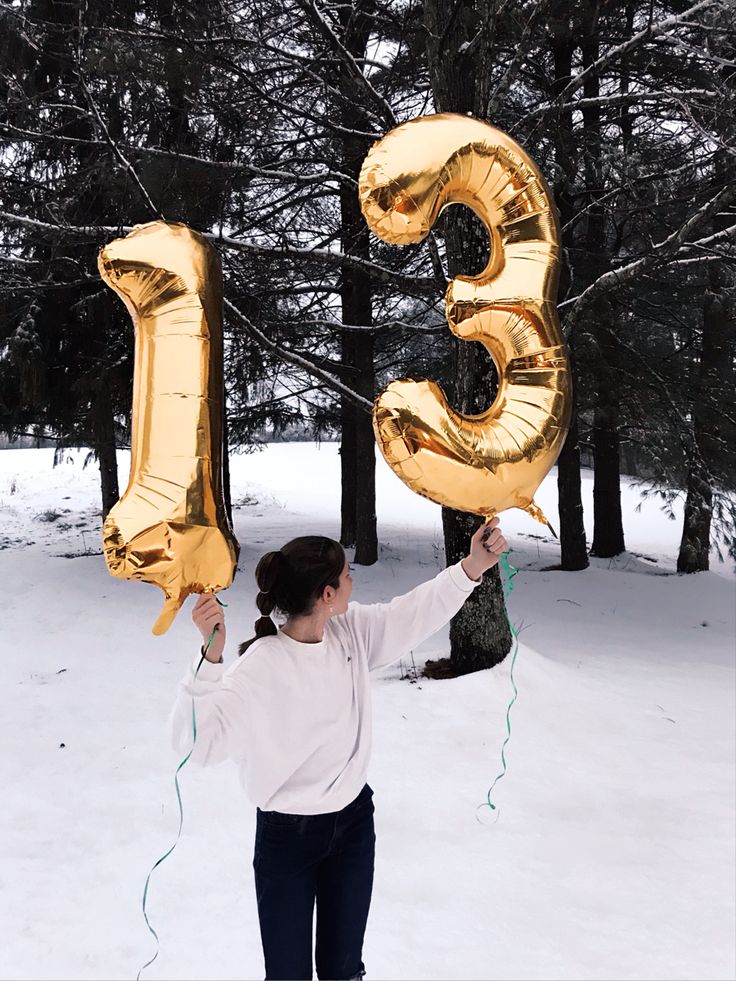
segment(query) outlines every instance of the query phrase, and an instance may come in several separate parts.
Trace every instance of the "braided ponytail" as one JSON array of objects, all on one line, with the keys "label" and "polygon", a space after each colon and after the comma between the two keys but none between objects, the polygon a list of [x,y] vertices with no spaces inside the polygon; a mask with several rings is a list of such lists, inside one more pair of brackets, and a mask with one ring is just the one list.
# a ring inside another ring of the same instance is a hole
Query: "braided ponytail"
[{"label": "braided ponytail", "polygon": [[276,604],[273,592],[279,577],[279,573],[283,572],[284,558],[280,551],[273,551],[262,556],[257,565],[255,575],[259,591],[256,598],[256,605],[261,615],[254,623],[255,636],[249,641],[240,645],[239,654],[243,654],[254,641],[262,637],[276,635],[278,630],[271,616]]},{"label": "braided ponytail", "polygon": [[345,556],[341,545],[333,540],[319,536],[304,536],[291,541],[280,550],[269,552],[262,556],[256,567],[255,576],[259,591],[256,597],[256,605],[261,616],[255,621],[255,636],[239,646],[241,656],[257,639],[278,634],[278,630],[270,614],[276,609],[290,616],[304,615],[310,611],[316,599],[327,585],[337,588],[345,563]]}]

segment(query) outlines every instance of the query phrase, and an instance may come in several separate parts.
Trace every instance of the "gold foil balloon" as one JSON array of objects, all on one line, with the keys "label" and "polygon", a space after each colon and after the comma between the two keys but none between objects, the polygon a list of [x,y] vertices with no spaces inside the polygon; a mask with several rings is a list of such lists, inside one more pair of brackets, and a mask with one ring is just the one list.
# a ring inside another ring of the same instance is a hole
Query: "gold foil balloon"
[{"label": "gold foil balloon", "polygon": [[462,340],[482,342],[493,358],[499,375],[498,395],[489,409],[478,415],[466,416],[451,409],[440,387],[430,379],[393,381],[377,398],[374,408],[375,437],[390,467],[413,490],[441,504],[488,517],[514,506],[547,523],[532,497],[560,453],[570,421],[571,383],[569,364],[556,313],[559,246],[559,228],[549,189],[534,162],[509,136],[487,124],[467,116],[442,114],[417,118],[394,129],[370,149],[362,168],[358,187],[363,213],[372,231],[387,242],[404,245],[424,239],[445,207],[456,202],[469,206],[485,224],[491,240],[490,260],[480,276],[456,276],[446,291],[446,315],[451,330]]},{"label": "gold foil balloon", "polygon": [[152,630],[156,635],[166,631],[189,593],[220,590],[231,584],[239,551],[224,508],[222,481],[222,431],[224,411],[221,266],[215,249],[200,235],[181,224],[153,223],[135,227],[127,237],[110,242],[100,253],[98,264],[102,279],[123,299],[134,321],[136,335],[130,480],[124,495],[108,514],[103,529],[103,547],[110,574],[122,578],[143,580],[159,586],[165,593],[165,605]]}]

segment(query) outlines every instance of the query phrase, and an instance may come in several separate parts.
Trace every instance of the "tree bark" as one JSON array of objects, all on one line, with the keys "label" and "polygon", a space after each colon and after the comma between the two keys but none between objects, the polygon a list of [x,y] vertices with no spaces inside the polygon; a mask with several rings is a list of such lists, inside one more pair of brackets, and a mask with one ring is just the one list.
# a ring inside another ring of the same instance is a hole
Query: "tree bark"
[{"label": "tree bark", "polygon": [[707,471],[700,461],[692,460],[689,467],[684,512],[683,528],[677,563],[677,572],[689,574],[709,570],[710,537],[712,517],[712,489],[707,477]]},{"label": "tree bark", "polygon": [[104,370],[96,387],[95,397],[93,405],[93,430],[95,454],[99,464],[101,484],[102,522],[120,497],[116,453],[115,422],[108,380]]},{"label": "tree bark", "polygon": [[[470,0],[427,0],[425,7],[431,84],[437,111],[468,112],[478,118],[485,118],[490,79],[490,10],[481,13]],[[461,675],[491,667],[503,660],[511,648],[512,637],[506,614],[502,587],[498,569],[486,575],[451,623],[449,664],[428,665],[428,673]],[[454,407],[465,414],[486,409],[495,396],[496,376],[490,357],[481,345],[456,340],[453,347]],[[445,229],[449,276],[477,273],[485,267],[489,246],[488,237],[480,222],[467,209],[455,207],[446,212]],[[451,565],[467,554],[470,538],[482,521],[477,516],[444,508],[442,512],[446,562]]]},{"label": "tree bark", "polygon": [[[596,403],[593,414],[594,500],[594,531],[591,554],[601,557],[614,557],[625,550],[621,504],[619,448],[619,431],[618,351],[610,302],[603,295],[592,306],[585,319],[587,329],[594,341],[595,352],[593,363]],[[600,201],[605,192],[602,162],[601,110],[598,105],[583,108],[585,152],[585,175],[587,214],[585,243],[590,281],[594,281],[612,265],[606,245],[607,233],[605,210]],[[583,8],[587,34],[581,46],[583,70],[595,63],[599,56],[599,0],[592,0]],[[594,73],[584,82],[584,98],[597,99],[600,94],[599,77]]]},{"label": "tree bark", "polygon": [[223,399],[222,451],[222,470],[223,494],[226,513],[231,526],[233,522],[230,472],[229,459],[229,428],[226,405],[226,395]]},{"label": "tree bark", "polygon": [[[357,472],[358,468],[357,457],[357,423],[354,417],[357,410],[351,401],[342,395],[340,416],[341,436],[339,451],[341,472],[341,521],[340,542],[345,547],[354,547],[357,539]],[[354,357],[344,335],[342,346],[342,364],[354,364]]]},{"label": "tree bark", "polygon": [[[723,398],[731,408],[734,400],[726,394],[733,391],[734,359],[736,344],[736,312],[733,300],[733,276],[724,261],[708,262],[703,308],[702,342],[692,395],[692,431],[682,535],[677,564],[677,572],[690,573],[709,570],[713,496],[712,474],[717,468],[718,456],[722,453],[726,426],[722,416]],[[736,182],[736,166],[726,150],[721,149],[715,152],[715,176],[720,187]],[[733,217],[724,211],[714,217],[712,225],[714,234],[728,226]],[[723,126],[727,122],[721,118],[718,123]]]},{"label": "tree bark", "polygon": [[[343,398],[341,402],[341,543],[345,546],[355,545],[354,563],[364,565],[375,564],[378,554],[375,489],[375,441],[370,414],[358,410]],[[352,387],[372,403],[375,394],[374,336],[369,330],[360,332],[342,331],[342,363],[358,370]],[[370,327],[373,321],[371,283],[368,275],[346,264],[342,269],[340,289],[343,323]],[[344,254],[370,260],[370,232],[362,214],[355,187],[342,182],[340,194],[342,248]],[[345,49],[356,59],[364,59],[371,29],[374,3],[370,0],[355,7],[345,5],[340,14]],[[341,60],[338,85],[345,104],[342,115],[343,124],[347,129],[366,130],[371,126],[361,110],[361,93],[356,92],[354,79],[347,65]],[[370,147],[370,139],[357,135],[346,135],[342,141],[342,170],[357,182],[363,161]]]},{"label": "tree bark", "polygon": [[591,554],[600,557],[611,557],[621,554],[625,549],[621,501],[620,468],[618,362],[618,349],[613,329],[610,304],[604,296],[590,308],[595,324],[592,328],[597,341],[596,361],[597,365],[597,403],[594,410],[593,441],[594,469],[593,499],[594,503],[594,532]]},{"label": "tree bark", "polygon": [[[557,463],[558,479],[558,501],[560,522],[561,570],[576,571],[587,568],[589,563],[583,516],[581,484],[578,414],[577,407],[578,373],[575,328],[573,327],[567,338],[572,380],[572,412],[569,432]],[[572,111],[567,106],[560,110],[554,136],[555,158],[562,175],[555,185],[555,196],[562,227],[568,226],[562,233],[563,259],[560,278],[559,295],[563,299],[573,285],[575,270],[570,266],[569,256],[574,245],[571,221],[576,213],[573,185],[578,166],[573,129]],[[551,96],[555,97],[566,87],[572,75],[572,61],[575,45],[569,14],[558,8],[557,15],[550,17],[550,33],[554,72]]]},{"label": "tree bark", "polygon": [[691,455],[689,460],[683,526],[677,565],[678,572],[691,573],[709,570],[709,560],[713,494],[711,485],[710,464],[718,450],[719,426],[717,415],[709,406],[711,387],[717,384],[727,368],[728,346],[724,341],[728,325],[728,314],[724,296],[721,291],[721,276],[716,263],[709,263],[708,282],[703,305],[703,335],[699,363],[696,369],[696,381],[693,387]]},{"label": "tree bark", "polygon": [[[708,263],[706,291],[704,295],[702,341],[692,394],[692,431],[682,535],[677,564],[677,572],[690,573],[709,570],[709,561],[713,496],[711,473],[721,448],[723,422],[719,408],[724,393],[732,389],[732,365],[734,338],[736,331],[733,304],[729,297],[731,278],[723,262],[716,261]],[[716,173],[722,182],[736,179],[734,165],[725,159],[725,150],[716,153]],[[731,219],[727,213],[716,217],[713,222],[713,232],[720,231]]]}]

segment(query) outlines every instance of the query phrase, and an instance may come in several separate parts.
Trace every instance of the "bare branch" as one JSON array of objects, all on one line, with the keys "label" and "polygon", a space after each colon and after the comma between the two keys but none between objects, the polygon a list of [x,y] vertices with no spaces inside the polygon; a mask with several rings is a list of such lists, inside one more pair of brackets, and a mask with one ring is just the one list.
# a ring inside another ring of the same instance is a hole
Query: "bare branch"
[{"label": "bare branch", "polygon": [[102,233],[119,235],[133,230],[133,226],[118,225],[114,226],[95,225],[85,226],[76,226],[56,224],[42,221],[32,218],[3,211],[0,211],[0,219],[4,219],[8,223],[30,228],[47,233],[49,232],[62,233],[66,236],[77,235],[83,238],[98,238]]},{"label": "bare branch", "polygon": [[306,326],[325,327],[332,331],[369,332],[375,333],[386,332],[399,328],[430,334],[442,333],[447,331],[447,323],[430,324],[414,323],[397,319],[389,320],[378,323],[364,325],[344,324],[340,322],[323,318],[299,318],[299,325]]}]

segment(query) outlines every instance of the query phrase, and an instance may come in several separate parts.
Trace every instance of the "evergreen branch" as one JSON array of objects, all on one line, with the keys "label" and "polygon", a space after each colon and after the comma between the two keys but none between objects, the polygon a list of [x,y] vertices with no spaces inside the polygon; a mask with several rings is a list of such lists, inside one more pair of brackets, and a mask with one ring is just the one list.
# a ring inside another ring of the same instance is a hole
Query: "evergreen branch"
[{"label": "evergreen branch", "polygon": [[154,203],[132,164],[125,156],[114,141],[85,80],[80,66],[78,70],[79,80],[87,101],[98,124],[102,131],[106,141],[110,148],[138,189],[144,201],[155,216],[161,220],[165,220],[163,213]]},{"label": "evergreen branch", "polygon": [[[615,107],[647,102],[674,103],[696,98],[711,99],[721,98],[721,94],[714,90],[698,88],[670,91],[662,90],[633,92],[603,96],[584,98],[566,103],[566,109],[573,111],[599,107]],[[549,111],[551,104],[547,104],[530,110],[524,116],[523,123]]]},{"label": "evergreen branch", "polygon": [[539,0],[526,21],[521,36],[516,44],[514,53],[502,77],[489,97],[485,116],[487,120],[493,118],[514,81],[518,75],[518,71],[524,59],[528,56],[527,41],[533,30],[540,15],[549,4],[550,0]]},{"label": "evergreen branch", "polygon": [[276,357],[285,362],[301,368],[313,377],[317,378],[328,388],[346,398],[360,409],[372,413],[373,403],[342,383],[338,378],[322,369],[311,361],[295,352],[287,350],[268,337],[244,314],[230,301],[224,299],[224,305],[226,310],[237,323],[255,340],[262,346],[271,351]]},{"label": "evergreen branch", "polygon": [[397,125],[398,121],[391,106],[387,101],[374,87],[357,64],[354,58],[328,23],[317,6],[315,0],[297,0],[298,4],[327,41],[335,49],[357,83],[369,97],[381,110],[385,121],[392,127]]},{"label": "evergreen branch", "polygon": [[577,296],[563,302],[558,308],[572,306],[572,323],[576,320],[584,308],[588,306],[597,296],[614,288],[624,286],[645,274],[650,273],[667,264],[684,249],[704,246],[728,239],[736,239],[736,225],[704,238],[691,242],[686,241],[688,236],[736,199],[736,185],[727,185],[689,217],[680,228],[652,248],[648,254],[624,265],[608,271],[600,276]]},{"label": "evergreen branch", "polygon": [[556,101],[565,102],[571,94],[583,86],[590,76],[599,74],[601,69],[613,62],[624,57],[648,40],[657,38],[667,34],[674,28],[678,27],[699,12],[717,4],[720,0],[700,0],[689,8],[654,24],[650,23],[647,27],[624,42],[608,51],[571,80],[558,96]]},{"label": "evergreen branch", "polygon": [[648,26],[619,45],[612,48],[574,77],[556,97],[533,111],[533,115],[540,115],[552,108],[566,103],[572,94],[582,87],[591,76],[600,74],[601,70],[613,62],[624,57],[648,40],[658,38],[668,34],[672,29],[678,27],[699,12],[717,4],[721,0],[701,0],[679,14],[673,15]]},{"label": "evergreen branch", "polygon": [[[219,161],[177,151],[171,151],[156,147],[119,142],[117,147],[124,147],[127,151],[142,155],[189,162],[212,169],[240,173],[263,178],[305,185],[310,185],[332,180],[354,184],[353,180],[339,171],[328,170],[315,174],[297,174],[287,171],[258,167],[251,164],[228,161]],[[46,141],[76,146],[105,147],[107,144],[99,140],[86,139],[24,129],[5,123],[0,123],[0,135],[4,130],[9,137],[17,136],[23,141],[42,143]]]},{"label": "evergreen branch", "polygon": [[[433,278],[405,276],[379,264],[340,252],[323,249],[311,249],[294,246],[264,246],[211,232],[201,231],[202,235],[213,243],[236,251],[274,258],[283,258],[289,260],[314,261],[338,268],[351,267],[364,273],[376,281],[388,283],[410,292],[435,293],[437,288]],[[0,210],[0,218],[10,223],[42,231],[61,233],[65,236],[78,235],[84,238],[97,238],[103,235],[115,235],[126,234],[134,229],[131,225],[85,225],[81,226],[54,224]]]},{"label": "evergreen branch", "polygon": [[291,245],[277,246],[265,246],[247,242],[228,236],[204,233],[212,240],[234,250],[277,258],[281,257],[293,260],[317,261],[332,266],[341,268],[348,267],[364,273],[375,281],[391,283],[410,292],[436,292],[437,285],[434,279],[429,277],[412,277],[403,275],[369,260],[342,252],[325,249],[311,249]]}]

